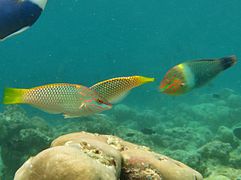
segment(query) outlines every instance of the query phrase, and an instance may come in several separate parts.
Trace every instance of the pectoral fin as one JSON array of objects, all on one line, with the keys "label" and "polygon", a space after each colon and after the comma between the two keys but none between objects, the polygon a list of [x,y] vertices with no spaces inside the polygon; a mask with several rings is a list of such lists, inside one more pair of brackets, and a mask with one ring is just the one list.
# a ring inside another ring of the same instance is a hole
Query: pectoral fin
[{"label": "pectoral fin", "polygon": [[66,119],[73,118],[77,118],[82,116],[80,115],[75,115],[63,114],[64,118]]},{"label": "pectoral fin", "polygon": [[13,33],[7,36],[2,39],[0,39],[0,41],[3,41],[9,38],[19,34],[25,31],[30,27],[28,26],[26,27],[25,27],[21,29],[20,30]]}]

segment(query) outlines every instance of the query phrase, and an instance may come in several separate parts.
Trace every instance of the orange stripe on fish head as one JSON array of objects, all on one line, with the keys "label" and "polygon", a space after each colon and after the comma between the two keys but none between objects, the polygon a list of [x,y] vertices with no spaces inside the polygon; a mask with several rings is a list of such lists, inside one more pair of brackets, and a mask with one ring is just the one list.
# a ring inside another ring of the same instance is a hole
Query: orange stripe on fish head
[{"label": "orange stripe on fish head", "polygon": [[175,95],[179,95],[185,92],[185,83],[182,70],[179,66],[176,66],[174,67],[168,71],[161,82],[160,87],[161,92],[165,93],[166,94]]}]

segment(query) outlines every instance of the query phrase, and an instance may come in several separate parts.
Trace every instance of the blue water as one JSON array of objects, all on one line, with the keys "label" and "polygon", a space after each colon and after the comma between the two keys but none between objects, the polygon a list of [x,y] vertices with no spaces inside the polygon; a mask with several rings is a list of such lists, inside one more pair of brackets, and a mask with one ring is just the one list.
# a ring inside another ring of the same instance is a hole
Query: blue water
[{"label": "blue water", "polygon": [[[207,0],[195,2],[177,0],[161,2],[157,0],[145,1],[135,1],[127,0],[119,2],[97,0],[93,1],[68,0],[70,1],[59,0],[58,2],[49,1],[43,14],[37,23],[29,30],[0,44],[0,58],[2,71],[0,77],[1,87],[31,87],[48,83],[63,82],[78,83],[89,86],[99,81],[119,76],[142,75],[158,78],[156,82],[136,91],[134,95],[124,101],[132,101],[143,105],[143,100],[150,103],[161,95],[157,91],[159,83],[166,71],[177,63],[192,59],[220,57],[234,54],[241,57],[241,17],[240,12],[241,4],[239,0],[227,1],[211,1]],[[235,67],[222,74],[212,83],[216,88],[227,87],[240,91],[241,86],[239,62]],[[142,101],[134,101],[141,96]]]},{"label": "blue water", "polygon": [[[235,54],[240,58],[241,38],[241,17],[240,12],[241,4],[239,0],[227,1],[210,1],[206,0],[198,2],[178,1],[161,2],[157,0],[148,1],[137,1],[126,0],[121,2],[101,1],[61,0],[57,2],[49,1],[45,11],[37,23],[30,30],[0,44],[1,74],[1,85],[6,86],[21,86],[25,87],[54,82],[72,82],[90,85],[98,81],[112,77],[138,74],[157,77],[159,81],[165,72],[174,65],[185,60],[212,57],[220,57]],[[239,65],[238,65],[222,76],[222,86],[228,86],[234,88],[240,88]],[[217,80],[215,84],[221,84]],[[233,81],[229,82],[231,76]]]},{"label": "blue water", "polygon": [[[204,0],[200,1],[180,0],[161,1],[159,0],[139,1],[129,0],[116,1],[106,0],[59,0],[57,1],[49,1],[44,12],[34,26],[25,32],[0,43],[0,60],[1,64],[0,87],[1,94],[3,87],[16,87],[27,88],[49,83],[64,82],[81,84],[90,86],[102,80],[120,76],[141,75],[155,77],[157,82],[148,84],[134,90],[123,102],[133,107],[156,109],[166,106],[174,106],[184,102],[193,102],[199,93],[214,93],[223,88],[230,88],[241,94],[241,67],[239,63],[221,74],[207,86],[187,95],[174,98],[159,93],[158,87],[161,80],[168,69],[181,62],[194,59],[222,57],[235,54],[239,59],[241,55],[241,0]],[[55,116],[40,112],[32,108],[25,107],[30,111],[51,118]]]}]

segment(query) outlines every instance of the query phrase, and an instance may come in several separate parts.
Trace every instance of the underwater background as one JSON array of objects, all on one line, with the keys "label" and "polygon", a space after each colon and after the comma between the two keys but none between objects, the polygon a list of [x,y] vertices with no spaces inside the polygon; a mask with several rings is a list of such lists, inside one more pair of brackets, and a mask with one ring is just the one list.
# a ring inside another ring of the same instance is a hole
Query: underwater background
[{"label": "underwater background", "polygon": [[149,146],[156,151],[181,161],[202,173],[205,178],[211,178],[220,175],[224,176],[228,179],[236,180],[241,177],[241,145],[240,140],[233,136],[233,129],[241,124],[241,70],[240,63],[224,72],[208,85],[183,96],[173,97],[161,94],[158,89],[159,83],[168,69],[181,62],[194,59],[222,57],[235,54],[238,58],[241,57],[241,2],[237,0],[228,1],[222,0],[207,0],[191,2],[187,0],[157,1],[159,0],[139,1],[126,0],[122,1],[97,0],[93,1],[81,0],[60,0],[49,1],[44,12],[36,24],[30,29],[20,35],[0,43],[1,81],[1,94],[4,87],[13,87],[26,88],[45,84],[61,82],[75,83],[90,86],[97,82],[119,76],[140,75],[155,77],[156,81],[133,90],[130,95],[110,110],[104,113],[104,117],[89,117],[70,120],[58,115],[48,114],[27,106],[1,106],[0,126],[1,132],[0,138],[2,161],[3,179],[11,179],[15,172],[28,157],[48,147],[51,140],[59,135],[82,130],[106,134],[114,134],[124,139],[143,145]]}]

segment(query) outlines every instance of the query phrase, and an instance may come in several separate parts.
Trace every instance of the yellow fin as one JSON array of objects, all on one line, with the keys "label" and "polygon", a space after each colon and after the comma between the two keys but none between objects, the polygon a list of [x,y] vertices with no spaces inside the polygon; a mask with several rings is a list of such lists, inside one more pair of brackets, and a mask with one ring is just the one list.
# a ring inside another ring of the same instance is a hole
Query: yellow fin
[{"label": "yellow fin", "polygon": [[25,94],[26,90],[26,89],[9,88],[5,88],[4,91],[3,100],[3,104],[17,104],[24,103],[23,100],[23,95]]}]

